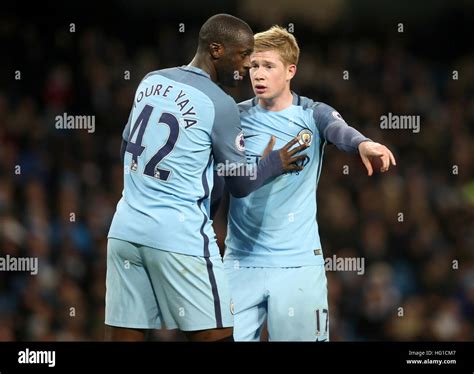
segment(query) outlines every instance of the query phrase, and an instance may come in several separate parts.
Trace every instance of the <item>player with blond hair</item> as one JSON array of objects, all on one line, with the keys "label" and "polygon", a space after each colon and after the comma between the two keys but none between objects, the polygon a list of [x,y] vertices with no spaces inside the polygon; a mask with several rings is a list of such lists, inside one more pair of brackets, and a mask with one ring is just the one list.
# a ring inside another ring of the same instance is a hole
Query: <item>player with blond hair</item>
[{"label": "player with blond hair", "polygon": [[242,198],[231,197],[226,243],[225,264],[234,305],[234,340],[259,340],[265,319],[268,326],[269,340],[328,341],[329,316],[324,258],[316,218],[317,207],[316,198],[317,183],[320,175],[325,144],[332,143],[345,152],[358,152],[370,176],[373,172],[372,159],[379,159],[382,163],[381,172],[387,171],[391,163],[395,165],[394,156],[387,147],[372,141],[347,124],[336,110],[328,105],[298,95],[290,89],[291,80],[296,74],[300,49],[294,36],[281,27],[275,26],[255,35],[255,47],[250,59],[250,75],[255,97],[239,104],[240,115],[246,146],[247,163],[258,163],[270,138],[279,147],[295,136],[299,136],[301,144],[307,145],[303,171],[289,173],[276,177],[259,189]]}]

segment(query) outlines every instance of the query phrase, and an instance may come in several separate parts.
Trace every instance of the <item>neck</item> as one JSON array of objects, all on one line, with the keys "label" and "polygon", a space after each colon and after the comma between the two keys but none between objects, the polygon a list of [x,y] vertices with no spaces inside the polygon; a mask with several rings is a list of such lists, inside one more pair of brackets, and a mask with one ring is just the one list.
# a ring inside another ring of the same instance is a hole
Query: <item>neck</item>
[{"label": "neck", "polygon": [[209,55],[204,55],[198,52],[197,52],[193,59],[193,60],[187,65],[196,67],[204,71],[209,74],[210,77],[213,82],[217,82],[217,74],[213,64],[211,60],[210,59]]},{"label": "neck", "polygon": [[277,97],[270,99],[259,99],[259,105],[263,108],[270,111],[280,111],[292,105],[293,99],[292,93],[289,88],[282,93],[282,94]]}]

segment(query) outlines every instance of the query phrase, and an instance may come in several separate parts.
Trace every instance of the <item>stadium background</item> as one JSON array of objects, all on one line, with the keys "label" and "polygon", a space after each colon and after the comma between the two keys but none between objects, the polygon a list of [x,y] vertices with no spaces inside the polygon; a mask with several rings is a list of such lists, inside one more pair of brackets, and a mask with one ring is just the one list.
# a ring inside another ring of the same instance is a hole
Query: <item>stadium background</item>
[{"label": "stadium background", "polygon": [[[339,110],[346,121],[376,141],[389,145],[399,162],[389,173],[368,178],[358,157],[342,153],[333,146],[327,147],[318,192],[318,217],[325,256],[365,257],[365,275],[348,272],[328,272],[332,340],[474,340],[474,160],[472,146],[474,139],[474,58],[471,38],[474,19],[474,4],[464,1],[397,2],[366,0],[220,1],[218,6],[209,1],[165,3],[156,1],[137,0],[93,4],[45,2],[41,9],[3,4],[0,14],[1,67],[0,93],[0,255],[39,257],[39,274],[34,276],[27,273],[0,272],[0,340],[103,340],[106,243],[108,227],[122,188],[122,169],[119,158],[120,135],[128,116],[134,91],[141,78],[149,71],[188,63],[195,51],[199,27],[210,15],[225,12],[244,18],[256,33],[274,24],[293,27],[301,48],[300,66],[292,88],[300,94],[325,102]],[[95,116],[95,132],[56,129],[54,117],[63,113]],[[388,113],[421,116],[421,131],[380,129],[380,116]],[[232,94],[238,102],[252,95],[248,80]],[[153,340],[182,340],[176,332],[155,332]],[[215,222],[221,245],[226,225],[221,211]],[[349,175],[343,174],[343,165],[349,165]],[[343,79],[344,70],[349,71],[349,80]]]}]

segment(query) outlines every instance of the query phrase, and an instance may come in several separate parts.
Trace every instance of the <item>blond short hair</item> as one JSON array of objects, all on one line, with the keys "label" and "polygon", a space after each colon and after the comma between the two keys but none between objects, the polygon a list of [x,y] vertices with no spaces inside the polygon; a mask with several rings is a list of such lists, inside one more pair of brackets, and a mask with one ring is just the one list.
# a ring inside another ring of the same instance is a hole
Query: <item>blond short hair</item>
[{"label": "blond short hair", "polygon": [[285,29],[279,26],[272,26],[271,28],[263,32],[258,33],[254,35],[255,44],[254,48],[254,52],[258,52],[270,50],[276,50],[280,55],[285,65],[293,64],[297,65],[300,51],[298,44],[294,36]]}]

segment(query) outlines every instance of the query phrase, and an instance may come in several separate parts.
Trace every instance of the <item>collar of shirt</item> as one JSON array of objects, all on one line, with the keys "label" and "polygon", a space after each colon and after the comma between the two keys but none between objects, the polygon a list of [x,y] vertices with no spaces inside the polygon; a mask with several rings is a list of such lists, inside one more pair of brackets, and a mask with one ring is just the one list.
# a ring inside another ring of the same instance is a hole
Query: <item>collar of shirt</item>
[{"label": "collar of shirt", "polygon": [[[293,91],[291,91],[293,97],[292,104],[293,105],[300,105],[300,102],[301,100],[299,95]],[[253,106],[254,105],[257,105],[258,101],[258,98],[255,96],[252,101]]]},{"label": "collar of shirt", "polygon": [[194,73],[207,77],[209,79],[210,79],[210,75],[201,69],[194,66],[186,65],[184,65],[180,67],[181,69],[193,72]]}]

